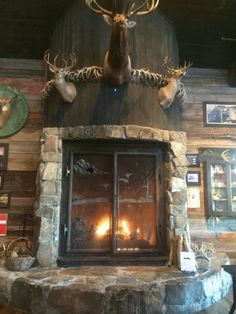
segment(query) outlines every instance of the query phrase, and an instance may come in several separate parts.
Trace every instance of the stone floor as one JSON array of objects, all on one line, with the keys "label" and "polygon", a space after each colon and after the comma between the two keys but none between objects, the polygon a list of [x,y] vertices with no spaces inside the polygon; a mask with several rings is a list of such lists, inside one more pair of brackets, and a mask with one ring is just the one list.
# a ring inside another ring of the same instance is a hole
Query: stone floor
[{"label": "stone floor", "polygon": [[0,269],[0,304],[5,304],[13,308],[19,309],[32,314],[127,314],[173,314],[196,313],[203,308],[207,307],[220,300],[227,292],[231,284],[231,277],[220,267],[226,261],[221,257],[212,261],[212,267],[208,270],[194,275],[184,274],[175,268],[149,266],[115,267],[96,266],[73,268],[61,268],[51,269],[33,268],[23,273],[7,271],[4,267]]}]

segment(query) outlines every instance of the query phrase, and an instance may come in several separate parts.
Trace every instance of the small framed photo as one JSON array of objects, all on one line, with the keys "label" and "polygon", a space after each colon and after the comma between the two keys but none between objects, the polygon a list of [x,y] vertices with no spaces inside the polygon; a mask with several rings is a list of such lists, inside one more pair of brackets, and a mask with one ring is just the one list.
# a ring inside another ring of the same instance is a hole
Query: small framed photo
[{"label": "small framed photo", "polygon": [[10,144],[4,143],[0,143],[0,170],[7,170],[8,157],[9,145]]},{"label": "small framed photo", "polygon": [[186,181],[188,186],[200,186],[201,182],[201,176],[200,171],[189,171],[187,172]]},{"label": "small framed photo", "polygon": [[4,174],[2,173],[0,173],[0,191],[3,187]]},{"label": "small framed photo", "polygon": [[0,192],[0,209],[3,208],[8,208],[10,205],[10,193],[6,192]]},{"label": "small framed photo", "polygon": [[193,167],[199,167],[200,165],[199,159],[199,155],[197,154],[191,153],[187,153],[186,156],[187,159],[189,164],[188,166]]},{"label": "small framed photo", "polygon": [[205,126],[210,126],[227,127],[231,127],[236,126],[236,103],[226,102],[203,102],[204,127]]}]

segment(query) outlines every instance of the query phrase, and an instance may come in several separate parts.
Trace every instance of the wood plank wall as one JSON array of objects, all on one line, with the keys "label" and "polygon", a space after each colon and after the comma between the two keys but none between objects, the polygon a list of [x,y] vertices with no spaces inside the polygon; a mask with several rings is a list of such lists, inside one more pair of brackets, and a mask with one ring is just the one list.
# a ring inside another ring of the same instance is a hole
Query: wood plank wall
[{"label": "wood plank wall", "polygon": [[[198,149],[202,147],[217,147],[236,148],[236,140],[220,139],[216,137],[228,135],[232,135],[236,137],[236,127],[225,128],[219,127],[204,127],[203,120],[203,101],[236,102],[236,88],[230,87],[227,80],[227,72],[224,70],[202,69],[193,68],[189,70],[183,81],[185,85],[188,97],[183,107],[181,118],[181,130],[187,132],[187,151],[190,153],[198,153]],[[204,199],[204,187],[203,164],[200,168],[202,181],[200,188],[200,208],[190,208],[188,209],[192,239],[196,241],[203,241],[214,242],[216,250],[229,252],[229,256],[236,257],[236,248],[235,244],[236,236],[236,231],[227,231],[222,228],[222,223],[217,224],[211,217],[207,216],[206,205]],[[227,221],[232,224],[235,223],[233,218],[229,218]],[[199,170],[199,168],[192,168],[188,170]]]},{"label": "wood plank wall", "polygon": [[[24,94],[29,106],[29,118],[24,128],[16,134],[7,138],[0,139],[0,143],[9,143],[9,148],[8,169],[4,176],[4,183],[3,190],[11,192],[11,204],[9,209],[0,211],[9,213],[8,229],[8,238],[0,238],[0,242],[23,234],[23,225],[32,229],[32,224],[34,213],[36,171],[38,166],[40,145],[39,141],[41,133],[43,117],[43,106],[41,100],[41,90],[44,84],[44,76],[41,62],[37,60],[24,60],[0,59],[0,84],[14,87]],[[236,128],[215,128],[203,126],[203,101],[225,101],[236,102],[236,88],[230,87],[227,81],[227,73],[223,70],[199,69],[194,68],[189,70],[184,80],[188,96],[187,100],[183,107],[181,118],[181,130],[187,132],[187,138],[188,140],[187,149],[189,153],[197,153],[199,148],[204,147],[231,147],[236,148],[236,141],[217,139],[217,136],[229,134],[236,136]],[[192,238],[198,241],[209,241],[214,242],[217,249],[221,251],[236,252],[235,244],[236,236],[236,232],[222,231],[220,227],[216,226],[209,228],[209,222],[206,212],[204,197],[204,187],[203,168],[201,164],[200,169],[202,173],[202,182],[200,187],[201,207],[189,209],[189,214]],[[199,168],[191,168],[191,170],[199,170]]]},{"label": "wood plank wall", "polygon": [[29,107],[29,116],[24,128],[14,135],[6,138],[0,138],[0,143],[9,143],[9,150],[7,171],[3,173],[4,178],[2,191],[8,191],[11,195],[10,207],[6,209],[1,209],[0,212],[8,213],[8,233],[6,238],[0,238],[0,243],[15,237],[24,235],[31,236],[33,232],[33,223],[35,196],[35,185],[36,171],[38,166],[40,145],[39,141],[41,133],[43,117],[43,108],[41,100],[41,90],[44,84],[43,68],[41,61],[35,60],[7,59],[0,59],[0,85],[7,85],[15,88],[24,95]]}]

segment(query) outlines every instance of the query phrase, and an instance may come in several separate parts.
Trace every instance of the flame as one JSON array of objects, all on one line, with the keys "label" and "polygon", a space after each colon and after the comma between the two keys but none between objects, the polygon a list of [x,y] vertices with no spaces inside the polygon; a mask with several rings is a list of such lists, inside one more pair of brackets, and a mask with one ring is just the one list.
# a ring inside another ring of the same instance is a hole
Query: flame
[{"label": "flame", "polygon": [[104,220],[101,224],[97,226],[96,232],[97,236],[103,236],[108,233],[109,233],[110,228],[110,224],[109,220]]},{"label": "flame", "polygon": [[[110,227],[110,221],[107,219],[105,219],[97,226],[96,231],[96,235],[100,237],[105,235],[109,233]],[[129,228],[128,223],[126,220],[121,220],[121,222],[119,224],[118,230],[118,234],[122,235],[124,238],[128,238],[129,237],[131,233]]]},{"label": "flame", "polygon": [[128,226],[128,222],[126,220],[122,220],[118,229],[118,234],[119,234],[125,237],[125,238],[129,237],[131,232],[130,231]]}]

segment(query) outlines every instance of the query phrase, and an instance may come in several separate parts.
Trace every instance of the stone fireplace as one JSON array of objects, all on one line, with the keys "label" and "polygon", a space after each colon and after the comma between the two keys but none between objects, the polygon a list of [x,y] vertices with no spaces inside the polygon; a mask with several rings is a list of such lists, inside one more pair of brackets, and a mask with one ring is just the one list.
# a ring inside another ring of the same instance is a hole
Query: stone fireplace
[{"label": "stone fireplace", "polygon": [[36,213],[40,221],[37,258],[41,266],[68,265],[74,265],[84,262],[95,262],[106,263],[121,262],[162,261],[167,259],[174,237],[180,235],[187,236],[188,232],[185,176],[187,168],[186,151],[186,138],[184,133],[134,125],[121,126],[117,125],[104,125],[102,126],[85,126],[58,128],[44,128],[42,137],[41,158],[38,176],[39,184],[39,193]]}]

